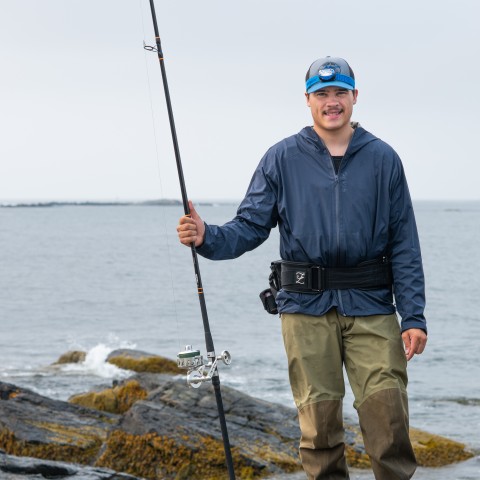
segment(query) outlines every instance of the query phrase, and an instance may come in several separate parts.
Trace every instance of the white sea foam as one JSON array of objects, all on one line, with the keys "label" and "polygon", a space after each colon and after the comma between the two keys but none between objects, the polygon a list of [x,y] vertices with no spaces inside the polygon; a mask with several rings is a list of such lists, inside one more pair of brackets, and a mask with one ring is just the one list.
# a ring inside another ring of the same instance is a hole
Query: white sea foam
[{"label": "white sea foam", "polygon": [[[71,372],[76,374],[91,375],[102,378],[106,378],[110,379],[115,378],[125,378],[131,375],[133,372],[121,369],[110,363],[106,362],[108,355],[117,348],[100,343],[89,350],[84,361],[79,363],[61,365],[60,368],[62,372]],[[131,348],[132,344],[127,346]],[[121,348],[125,348],[124,344]]]}]

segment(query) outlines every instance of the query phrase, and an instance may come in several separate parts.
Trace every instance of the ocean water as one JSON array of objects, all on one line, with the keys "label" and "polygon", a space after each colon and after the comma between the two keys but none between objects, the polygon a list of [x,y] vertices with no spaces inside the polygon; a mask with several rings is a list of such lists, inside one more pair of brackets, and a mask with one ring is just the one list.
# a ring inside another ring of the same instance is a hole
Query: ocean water
[{"label": "ocean water", "polygon": [[[190,252],[177,242],[175,227],[182,210],[179,206],[77,206],[0,208],[0,380],[30,388],[54,398],[64,399],[129,374],[103,362],[110,351],[121,346],[135,348],[174,358],[188,344],[205,351],[203,331]],[[415,206],[427,281],[427,312],[429,340],[425,353],[409,362],[411,425],[465,443],[473,450],[480,451],[480,313],[476,303],[480,290],[480,202],[417,202]],[[257,294],[266,287],[270,260],[278,258],[278,233],[273,231],[270,239],[257,249],[233,261],[212,262],[200,258],[201,273],[216,351],[229,350],[233,359],[232,366],[220,366],[222,383],[266,400],[293,406],[288,382],[286,364],[278,318],[264,312]],[[480,480],[480,462],[478,458],[443,469],[420,469],[415,479]],[[198,210],[208,223],[224,223],[234,215],[236,207],[232,205],[199,205]],[[87,361],[80,365],[52,366],[60,355],[73,348],[88,351]],[[346,415],[354,419],[353,398],[348,390],[344,404]],[[352,478],[369,480],[374,478],[369,472],[352,472]]]}]

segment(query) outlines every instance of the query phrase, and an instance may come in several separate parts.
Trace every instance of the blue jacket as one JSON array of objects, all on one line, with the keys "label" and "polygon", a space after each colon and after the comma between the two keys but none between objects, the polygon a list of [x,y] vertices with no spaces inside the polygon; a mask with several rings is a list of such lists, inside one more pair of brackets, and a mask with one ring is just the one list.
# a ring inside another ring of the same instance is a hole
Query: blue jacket
[{"label": "blue jacket", "polygon": [[[413,209],[401,160],[390,146],[358,125],[336,175],[329,152],[312,127],[306,127],[297,134],[283,140],[269,149],[256,169],[245,197],[239,207],[235,218],[222,226],[206,225],[205,241],[197,251],[204,257],[215,260],[235,258],[256,247],[266,240],[272,228],[278,225],[280,233],[280,253],[283,260],[314,263],[325,266],[355,266],[364,261],[387,255],[392,263],[396,308],[402,319],[402,331],[412,328],[426,329],[424,283],[421,254]],[[371,290],[352,289],[346,290],[327,290],[319,294],[302,294],[282,291],[276,296],[279,313],[298,313],[322,315],[335,306],[341,315],[358,316],[395,313],[395,305],[390,287]]]}]

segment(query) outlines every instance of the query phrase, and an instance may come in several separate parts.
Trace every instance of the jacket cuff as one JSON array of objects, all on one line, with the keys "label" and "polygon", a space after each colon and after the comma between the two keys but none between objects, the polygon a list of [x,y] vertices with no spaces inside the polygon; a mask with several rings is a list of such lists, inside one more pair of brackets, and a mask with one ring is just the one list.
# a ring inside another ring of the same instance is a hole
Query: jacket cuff
[{"label": "jacket cuff", "polygon": [[210,232],[210,228],[208,224],[204,222],[205,228],[204,240],[202,244],[200,246],[196,247],[196,252],[202,256],[206,258],[209,258],[213,252],[213,246],[211,241],[212,237]]},{"label": "jacket cuff", "polygon": [[402,333],[406,331],[407,330],[412,329],[414,328],[423,330],[427,335],[427,331],[426,322],[425,318],[413,318],[411,317],[404,320],[402,318],[401,325],[401,331]]}]

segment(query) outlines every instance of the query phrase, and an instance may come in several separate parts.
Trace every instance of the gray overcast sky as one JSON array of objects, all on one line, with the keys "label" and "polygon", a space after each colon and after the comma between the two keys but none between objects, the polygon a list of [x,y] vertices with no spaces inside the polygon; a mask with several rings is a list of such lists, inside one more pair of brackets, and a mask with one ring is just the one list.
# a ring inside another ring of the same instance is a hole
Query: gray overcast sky
[{"label": "gray overcast sky", "polygon": [[[352,118],[394,147],[403,159],[413,199],[479,199],[478,127],[480,62],[478,23],[480,4],[477,0],[405,0],[397,2],[382,0],[331,2],[307,0],[155,0],[189,198],[196,199],[241,199],[256,165],[268,147],[312,122],[303,97],[305,71],[314,59],[328,55],[345,57],[354,69],[360,96]],[[123,199],[180,198],[157,56],[144,51],[141,42],[154,43],[148,0],[0,0],[0,200],[52,199]]]}]

